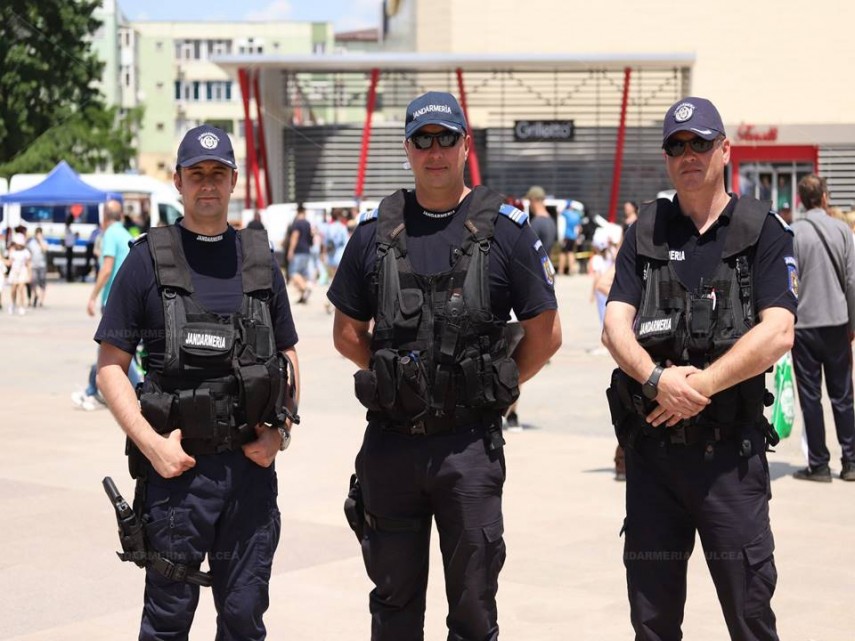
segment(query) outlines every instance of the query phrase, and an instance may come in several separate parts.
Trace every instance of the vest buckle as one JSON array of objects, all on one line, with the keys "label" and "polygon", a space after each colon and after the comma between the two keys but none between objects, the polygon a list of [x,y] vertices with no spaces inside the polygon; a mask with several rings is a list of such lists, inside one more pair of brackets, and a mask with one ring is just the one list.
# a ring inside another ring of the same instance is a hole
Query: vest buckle
[{"label": "vest buckle", "polygon": [[426,433],[424,421],[421,420],[414,423],[410,426],[410,434],[414,436],[419,435],[424,436]]}]

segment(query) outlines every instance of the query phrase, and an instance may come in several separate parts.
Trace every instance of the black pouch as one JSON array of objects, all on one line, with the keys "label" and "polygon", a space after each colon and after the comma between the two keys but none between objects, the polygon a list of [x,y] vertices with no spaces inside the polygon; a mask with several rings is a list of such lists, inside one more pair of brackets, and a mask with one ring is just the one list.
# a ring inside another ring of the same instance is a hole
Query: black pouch
[{"label": "black pouch", "polygon": [[398,387],[398,356],[396,351],[389,349],[381,349],[374,353],[372,368],[376,376],[377,401],[382,410],[394,410]]},{"label": "black pouch", "polygon": [[[246,424],[252,427],[260,423],[264,419],[270,416],[274,409],[278,388],[282,385],[281,380],[273,380],[270,368],[262,364],[254,364],[238,368],[238,379],[240,394],[240,403],[246,414]],[[277,369],[276,379],[281,379]]]},{"label": "black pouch", "polygon": [[147,379],[143,383],[138,395],[142,415],[155,431],[161,434],[166,433],[177,427],[178,413],[176,404],[177,400],[175,394],[163,392],[156,384]]},{"label": "black pouch", "polygon": [[354,473],[350,479],[350,484],[348,493],[344,503],[344,511],[346,519],[350,527],[356,535],[357,540],[361,542],[364,536],[365,528],[365,516],[363,499],[360,485],[357,477]]},{"label": "black pouch", "polygon": [[715,321],[715,312],[713,304],[713,299],[705,296],[697,297],[692,296],[690,300],[690,311],[688,320],[690,337],[688,348],[694,352],[708,352],[712,347],[712,338]]},{"label": "black pouch", "polygon": [[377,396],[377,378],[374,371],[361,369],[354,374],[355,395],[362,405],[368,409],[377,412],[381,411]]},{"label": "black pouch", "polygon": [[398,359],[398,373],[397,407],[407,419],[416,420],[422,416],[428,407],[428,386],[426,372],[421,358],[416,354],[404,355]]},{"label": "black pouch", "polygon": [[495,401],[496,408],[503,410],[511,406],[519,397],[520,392],[519,385],[519,371],[515,361],[509,357],[493,361],[492,365],[494,374],[493,378],[494,382],[493,390]]},{"label": "black pouch", "polygon": [[668,315],[662,316],[640,316],[636,325],[635,334],[639,343],[647,352],[659,353],[663,352],[682,353],[683,345],[678,343],[678,329],[683,321],[683,311],[677,311]]},{"label": "black pouch", "polygon": [[125,453],[128,458],[128,465],[130,476],[136,480],[145,480],[146,476],[146,458],[130,438],[126,438]]},{"label": "black pouch", "polygon": [[411,289],[401,290],[399,301],[399,305],[396,311],[395,318],[393,323],[396,330],[414,331],[418,329],[422,309],[424,301],[423,295],[420,290]]}]

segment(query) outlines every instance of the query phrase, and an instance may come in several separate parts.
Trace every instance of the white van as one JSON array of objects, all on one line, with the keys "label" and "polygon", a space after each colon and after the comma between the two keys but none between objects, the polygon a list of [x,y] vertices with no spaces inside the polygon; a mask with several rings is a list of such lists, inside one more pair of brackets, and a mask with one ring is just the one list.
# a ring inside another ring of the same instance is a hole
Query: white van
[{"label": "white van", "polygon": [[[14,227],[21,225],[26,227],[28,236],[32,235],[37,227],[41,227],[48,246],[48,271],[58,270],[64,275],[67,265],[66,252],[64,244],[66,219],[71,215],[74,221],[71,225],[71,230],[75,235],[74,251],[72,265],[75,270],[93,262],[91,239],[102,218],[103,204],[41,205],[21,205],[17,203],[6,203],[4,210],[4,218],[0,225]],[[142,222],[141,230],[145,231],[149,225],[171,224],[184,213],[175,186],[146,176],[125,174],[84,174],[79,177],[97,189],[121,195],[126,214]],[[8,192],[16,192],[35,186],[45,178],[47,174],[19,174],[12,176]]]}]

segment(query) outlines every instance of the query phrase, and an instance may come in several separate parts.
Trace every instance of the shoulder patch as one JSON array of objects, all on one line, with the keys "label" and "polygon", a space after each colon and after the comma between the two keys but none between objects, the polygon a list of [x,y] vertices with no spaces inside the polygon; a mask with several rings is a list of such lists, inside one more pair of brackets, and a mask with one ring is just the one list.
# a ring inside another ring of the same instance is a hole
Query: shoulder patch
[{"label": "shoulder patch", "polygon": [[770,210],[769,215],[774,217],[780,224],[783,229],[788,232],[792,234],[793,231],[790,225],[786,223],[780,215],[774,210]]},{"label": "shoulder patch", "polygon": [[379,215],[379,210],[380,209],[376,208],[369,212],[366,212],[360,215],[357,224],[360,225],[373,221],[377,219]]},{"label": "shoulder patch", "polygon": [[142,244],[143,242],[147,242],[147,233],[143,233],[136,238],[129,241],[128,242],[129,247],[131,247]]},{"label": "shoulder patch", "polygon": [[504,216],[510,219],[520,227],[523,227],[528,221],[528,214],[522,211],[510,204],[502,204],[499,209],[499,214]]}]

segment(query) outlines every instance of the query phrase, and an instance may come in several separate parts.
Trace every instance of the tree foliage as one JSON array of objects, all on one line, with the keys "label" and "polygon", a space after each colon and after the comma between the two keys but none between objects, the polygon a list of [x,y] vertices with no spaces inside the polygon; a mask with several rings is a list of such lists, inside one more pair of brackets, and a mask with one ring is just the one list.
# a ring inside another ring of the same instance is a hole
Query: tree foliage
[{"label": "tree foliage", "polygon": [[101,0],[2,0],[0,7],[0,175],[28,172],[47,172],[64,158],[79,171],[92,171],[109,164],[116,170],[127,169],[134,154],[132,129],[141,120],[139,111],[120,117],[117,108],[106,106],[98,87],[103,67],[91,47],[92,38],[101,24],[93,15]]}]

